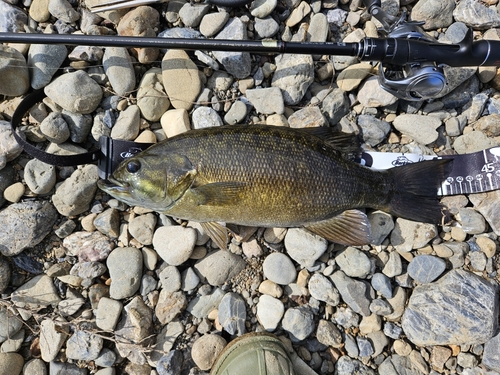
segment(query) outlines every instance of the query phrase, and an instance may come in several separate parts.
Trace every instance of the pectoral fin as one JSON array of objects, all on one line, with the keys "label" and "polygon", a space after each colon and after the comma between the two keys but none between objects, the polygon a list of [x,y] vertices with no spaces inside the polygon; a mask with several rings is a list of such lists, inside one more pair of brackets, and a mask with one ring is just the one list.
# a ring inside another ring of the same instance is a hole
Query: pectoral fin
[{"label": "pectoral fin", "polygon": [[240,197],[240,195],[244,190],[247,184],[240,182],[217,182],[202,185],[192,188],[191,191],[196,198],[198,205],[225,206],[225,205],[237,203]]},{"label": "pectoral fin", "polygon": [[305,226],[305,228],[333,242],[346,245],[363,245],[371,243],[371,234],[370,225],[366,214],[358,210],[346,210],[340,214],[329,219]]},{"label": "pectoral fin", "polygon": [[210,237],[217,245],[220,249],[225,250],[227,249],[228,235],[228,231],[226,227],[216,222],[201,222],[200,224],[205,231]]}]

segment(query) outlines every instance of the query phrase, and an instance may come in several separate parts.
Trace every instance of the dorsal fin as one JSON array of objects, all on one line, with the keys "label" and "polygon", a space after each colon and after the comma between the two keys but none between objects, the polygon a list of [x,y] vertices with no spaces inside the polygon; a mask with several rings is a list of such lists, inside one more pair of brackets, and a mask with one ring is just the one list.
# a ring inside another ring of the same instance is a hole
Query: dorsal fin
[{"label": "dorsal fin", "polygon": [[346,133],[335,131],[331,128],[324,126],[319,127],[312,127],[299,129],[302,131],[315,136],[319,138],[336,150],[337,150],[346,158],[351,160],[357,157],[361,154],[361,143],[358,135],[351,133]]}]

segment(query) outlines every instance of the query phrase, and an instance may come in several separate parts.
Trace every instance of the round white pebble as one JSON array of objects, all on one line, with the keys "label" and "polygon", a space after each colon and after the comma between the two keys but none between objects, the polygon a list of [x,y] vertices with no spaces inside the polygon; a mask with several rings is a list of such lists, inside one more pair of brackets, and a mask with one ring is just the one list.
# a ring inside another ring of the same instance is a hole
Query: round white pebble
[{"label": "round white pebble", "polygon": [[196,242],[197,236],[195,229],[187,227],[177,226],[165,226],[157,229],[154,234],[153,239],[153,246],[159,255],[167,264],[175,266],[182,264],[189,259],[193,251]]},{"label": "round white pebble", "polygon": [[263,270],[265,277],[274,282],[281,285],[286,285],[296,281],[297,273],[294,265],[290,258],[286,255],[281,253],[272,253],[265,258],[263,265]]}]

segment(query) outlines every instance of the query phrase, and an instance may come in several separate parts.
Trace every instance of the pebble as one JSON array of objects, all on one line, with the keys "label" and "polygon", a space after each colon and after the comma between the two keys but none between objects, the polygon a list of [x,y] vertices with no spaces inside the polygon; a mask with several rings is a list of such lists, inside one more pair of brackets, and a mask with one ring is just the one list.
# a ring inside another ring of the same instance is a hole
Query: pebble
[{"label": "pebble", "polygon": [[[3,195],[4,192],[6,188],[15,182],[15,174],[16,174],[13,167],[9,164],[7,164],[3,169],[0,169],[0,207],[5,203],[5,199]],[[2,158],[6,162],[5,158],[0,153],[0,168],[1,168]],[[0,135],[1,133],[1,128],[2,130],[1,123],[0,124]]]},{"label": "pebble", "polygon": [[47,201],[28,201],[11,204],[0,212],[0,221],[4,230],[0,232],[0,252],[5,256],[13,256],[21,253],[24,249],[36,246],[49,234],[57,220],[58,216],[54,206]]},{"label": "pebble", "polygon": [[323,238],[304,229],[298,228],[289,228],[285,236],[284,244],[289,256],[303,267],[312,267],[317,259],[318,259],[326,252],[329,243]]},{"label": "pebble", "polygon": [[59,321],[50,319],[46,319],[41,322],[40,327],[40,344],[41,358],[46,362],[50,362],[55,359],[67,338],[67,328],[64,324],[64,321]]},{"label": "pebble", "polygon": [[337,84],[340,89],[346,92],[352,91],[359,87],[362,81],[370,74],[373,69],[372,65],[365,62],[351,65],[346,68],[340,72],[337,78]]},{"label": "pebble", "polygon": [[330,277],[341,296],[343,301],[355,312],[364,316],[369,316],[371,313],[369,308],[370,304],[369,294],[369,285],[365,284],[364,282],[353,279],[349,277],[342,271],[337,271]]},{"label": "pebble", "polygon": [[63,245],[69,255],[76,256],[78,257],[80,261],[98,261],[106,259],[114,246],[106,236],[99,232],[89,232],[79,231],[81,232],[76,232],[70,235],[63,240]]},{"label": "pebble", "polygon": [[210,370],[215,362],[216,358],[222,351],[227,344],[226,340],[220,336],[216,334],[209,334],[202,336],[197,340],[195,341],[191,350],[191,355],[196,365],[203,371]]},{"label": "pebble", "polygon": [[247,98],[254,107],[257,112],[260,113],[269,115],[274,113],[279,114],[283,114],[285,110],[284,103],[282,92],[279,88],[275,87],[268,87],[270,88],[265,88],[247,89],[245,94]]},{"label": "pebble", "polygon": [[218,113],[214,109],[207,107],[198,107],[193,111],[192,116],[192,129],[200,129],[218,126],[222,126],[223,122]]},{"label": "pebble", "polygon": [[0,46],[1,55],[0,60],[0,94],[8,96],[19,96],[24,94],[29,90],[30,80],[28,66],[26,60],[22,54],[14,48],[4,45]]},{"label": "pebble", "polygon": [[24,32],[26,26],[28,22],[28,18],[25,12],[21,10],[21,9],[6,2],[2,2],[0,5],[0,14],[4,15],[1,20],[0,25],[0,32],[11,32],[15,33],[20,32]]},{"label": "pebble", "polygon": [[266,331],[271,332],[277,329],[278,325],[283,317],[285,308],[282,302],[277,298],[273,297],[269,295],[264,294],[259,297],[259,301],[256,306],[257,310],[256,315],[259,322]]},{"label": "pebble", "polygon": [[399,217],[396,221],[395,227],[391,234],[391,242],[400,253],[408,252],[414,249],[422,248],[434,238],[438,235],[436,225],[424,223],[420,223],[400,218]]},{"label": "pebble", "polygon": [[183,356],[181,351],[177,350],[173,350],[161,357],[156,366],[156,370],[159,375],[174,375],[180,373],[183,360]]},{"label": "pebble", "polygon": [[102,98],[102,89],[85,71],[79,70],[72,73],[66,73],[56,78],[44,88],[45,94],[54,102],[67,111],[83,114],[92,113],[98,106]]},{"label": "pebble", "polygon": [[5,307],[0,307],[0,343],[4,343],[10,338],[16,335],[20,331],[23,326],[23,321],[10,310]]},{"label": "pebble", "polygon": [[[335,373],[338,375],[347,375],[351,374],[370,375],[375,375],[376,373],[371,369],[358,360],[350,358],[349,356],[343,355],[338,360],[335,365]],[[386,373],[389,374],[389,372]]]},{"label": "pebble", "polygon": [[207,317],[210,312],[217,309],[225,293],[221,288],[215,288],[212,293],[207,294],[198,296],[191,300],[188,305],[186,309],[190,314],[199,319]]},{"label": "pebble", "polygon": [[131,105],[124,110],[120,112],[112,129],[111,130],[111,137],[114,139],[119,139],[132,141],[138,136],[140,128],[140,108],[136,105]]},{"label": "pebble", "polygon": [[166,289],[162,289],[158,298],[158,302],[155,308],[155,314],[158,319],[162,324],[166,324],[170,322],[178,316],[187,306],[187,301],[186,297],[182,291],[170,292],[169,293]]},{"label": "pebble", "polygon": [[49,365],[49,374],[52,375],[52,374],[57,375],[87,375],[87,373],[86,369],[82,369],[78,367],[74,364],[66,362],[64,363],[52,361]]},{"label": "pebble", "polygon": [[313,297],[320,301],[323,301],[329,305],[333,306],[337,306],[340,302],[340,296],[338,291],[328,279],[328,278],[316,272],[310,279],[308,284],[308,288],[311,295]]},{"label": "pebble", "polygon": [[136,248],[128,247],[123,248],[116,248],[108,256],[106,263],[111,279],[111,283],[109,292],[112,299],[124,299],[132,296],[139,290],[141,279],[143,262],[142,257],[142,252]]},{"label": "pebble", "polygon": [[193,228],[177,226],[164,226],[166,227],[161,227],[156,230],[153,236],[153,246],[155,250],[162,259],[170,265],[177,266],[189,259],[193,251],[197,237],[196,232]]},{"label": "pebble", "polygon": [[471,234],[479,234],[485,232],[486,228],[486,223],[484,217],[478,212],[471,208],[460,208],[458,213],[457,218],[462,226],[462,230],[466,233]]},{"label": "pebble", "polygon": [[15,375],[19,375],[23,369],[24,363],[24,359],[20,354],[16,353],[0,353],[0,373],[4,374]]},{"label": "pebble", "polygon": [[45,363],[41,360],[41,359],[37,358],[36,359],[32,359],[26,362],[23,368],[23,373],[27,374],[38,375],[47,375],[48,373]]},{"label": "pebble", "polygon": [[388,277],[382,273],[376,273],[372,275],[371,284],[375,291],[379,291],[381,295],[386,298],[392,298],[393,294],[391,282],[389,278],[390,277]]},{"label": "pebble", "polygon": [[259,39],[265,39],[270,38],[276,35],[279,31],[279,23],[275,21],[275,19],[270,16],[267,16],[263,18],[256,18],[254,28],[255,26],[255,31]]},{"label": "pebble", "polygon": [[[22,148],[15,139],[12,133],[11,126],[8,121],[0,120],[0,170],[4,169],[9,161],[11,161],[18,157],[22,153]],[[2,193],[2,195],[0,199],[4,198]]]},{"label": "pebble", "polygon": [[51,112],[42,122],[40,125],[40,130],[47,140],[54,143],[59,144],[65,142],[70,136],[70,131],[68,125],[62,116],[62,114],[58,112]]},{"label": "pebble", "polygon": [[[496,324],[492,314],[498,307],[494,286],[475,274],[460,269],[450,271],[437,282],[415,287],[402,319],[402,327],[409,340],[416,345],[439,345],[458,344],[456,345],[483,343],[495,334]],[[439,305],[430,301],[440,301]],[[470,315],[469,311],[474,311],[474,315]]]},{"label": "pebble", "polygon": [[160,120],[163,129],[167,137],[170,138],[174,136],[185,132],[190,130],[190,122],[187,110],[182,108],[180,109],[171,109],[166,111],[162,116]]},{"label": "pebble", "polygon": [[271,85],[280,88],[282,91],[284,103],[287,105],[295,105],[301,101],[307,90],[314,80],[314,69],[312,56],[308,55],[282,54],[276,57],[275,61],[276,67],[276,71],[274,72]]},{"label": "pebble", "polygon": [[95,360],[98,356],[103,346],[103,340],[101,337],[92,334],[85,331],[77,331],[70,337],[66,343],[66,353],[67,357],[71,359],[88,361]]},{"label": "pebble", "polygon": [[137,94],[137,106],[139,107],[141,114],[146,120],[154,122],[159,121],[162,116],[170,107],[170,102],[163,87],[163,83],[162,72],[160,68],[151,68],[145,73],[140,82]]},{"label": "pebble", "polygon": [[220,286],[240,273],[244,269],[246,264],[244,260],[239,256],[224,250],[218,250],[208,254],[206,257],[197,261],[194,267],[195,271],[199,274],[202,281],[204,281],[213,286]]},{"label": "pebble", "polygon": [[422,284],[430,283],[437,279],[446,269],[446,263],[443,259],[430,255],[419,255],[410,262],[408,266],[408,273],[410,277]]},{"label": "pebble", "polygon": [[194,290],[199,284],[200,283],[200,279],[192,267],[188,268],[182,272],[181,277],[181,289],[186,292]]},{"label": "pebble", "polygon": [[17,182],[7,187],[4,191],[3,196],[5,200],[9,202],[16,203],[20,201],[25,192],[25,188],[22,182]]},{"label": "pebble", "polygon": [[390,124],[385,121],[378,119],[373,116],[369,115],[358,115],[358,125],[362,131],[363,139],[365,143],[373,147],[376,146],[386,139],[389,134],[391,130]]},{"label": "pebble", "polygon": [[[228,73],[239,79],[245,78],[251,73],[251,62],[250,53],[246,52],[234,52],[214,51],[213,54],[217,60],[223,65]],[[238,18],[230,18],[222,30],[216,35],[215,39],[232,40],[248,40],[246,25]]]},{"label": "pebble", "polygon": [[186,52],[179,50],[174,50],[170,49],[164,56],[162,62],[162,73],[163,85],[173,107],[177,109],[183,109],[190,110],[195,102],[202,89],[202,85],[196,64],[190,59]]},{"label": "pebble", "polygon": [[468,26],[482,30],[493,28],[500,26],[500,17],[495,8],[491,8],[481,3],[478,3],[472,0],[466,0],[457,4],[456,8],[453,12],[453,16],[456,21],[462,22]]},{"label": "pebble", "polygon": [[371,108],[382,107],[388,106],[395,103],[398,99],[396,97],[381,88],[378,82],[378,78],[375,76],[371,76],[364,81],[363,81],[359,88],[358,95],[357,97],[359,101],[363,106]]},{"label": "pebble", "polygon": [[7,259],[3,256],[0,255],[0,294],[4,292],[7,288],[9,285],[11,278],[12,272],[10,264]]},{"label": "pebble", "polygon": [[28,60],[27,62],[31,72],[31,87],[34,89],[41,89],[50,83],[53,77],[60,67],[68,55],[67,47],[63,45],[35,44],[31,44],[28,53]]},{"label": "pebble", "polygon": [[215,36],[224,26],[226,24],[230,17],[229,13],[225,11],[222,11],[214,13],[206,14],[201,20],[199,27],[201,34],[208,38]]},{"label": "pebble", "polygon": [[66,23],[70,24],[80,19],[80,15],[71,5],[68,0],[49,0],[48,6],[48,10],[52,16]]},{"label": "pebble", "polygon": [[120,317],[123,307],[122,303],[111,298],[106,297],[102,297],[99,301],[99,303],[95,313],[96,319],[96,324],[100,329],[105,330],[112,331],[116,326]]},{"label": "pebble", "polygon": [[340,268],[347,276],[359,278],[366,278],[370,273],[372,267],[371,262],[367,255],[363,252],[353,247],[347,247],[344,251],[337,255],[335,259],[336,263]]},{"label": "pebble", "polygon": [[225,294],[220,303],[218,309],[218,319],[225,331],[232,335],[240,336],[246,332],[245,323],[247,315],[246,312],[245,302],[239,294],[232,292]]},{"label": "pebble", "polygon": [[11,296],[11,299],[17,306],[29,308],[36,310],[50,306],[56,306],[61,300],[53,283],[51,278],[42,274],[34,277],[22,285],[13,292]]},{"label": "pebble", "polygon": [[292,283],[296,280],[297,276],[297,272],[294,265],[290,258],[286,255],[282,253],[271,253],[266,257],[262,266],[263,268],[263,272],[265,277],[275,283],[281,285],[286,285]]},{"label": "pebble", "polygon": [[288,122],[290,127],[294,128],[315,127],[327,126],[327,121],[321,112],[321,110],[316,106],[312,107],[308,107],[298,110],[288,117]]},{"label": "pebble", "polygon": [[290,339],[294,342],[298,342],[303,340],[313,333],[315,326],[314,319],[314,315],[308,306],[300,306],[287,309],[284,314],[282,324],[283,329],[289,333]]},{"label": "pebble", "polygon": [[246,104],[242,101],[240,100],[236,100],[231,106],[229,110],[224,117],[224,122],[228,124],[233,125],[239,123],[244,120],[247,114],[247,108]]},{"label": "pebble", "polygon": [[177,267],[173,266],[166,266],[158,275],[159,281],[163,290],[167,292],[173,292],[177,291],[181,289],[181,274]]},{"label": "pebble", "polygon": [[136,84],[135,75],[131,59],[127,49],[123,47],[106,47],[104,53],[102,60],[104,71],[110,83],[115,94],[119,96],[125,96],[131,92],[135,87]]},{"label": "pebble", "polygon": [[412,20],[425,22],[422,27],[426,30],[431,30],[450,26],[453,21],[453,11],[455,8],[455,2],[450,0],[441,1],[434,0],[421,3],[417,3],[415,7],[412,10]]},{"label": "pebble", "polygon": [[[403,134],[421,144],[426,145],[435,142],[438,137],[438,133],[436,129],[441,126],[442,122],[439,118],[432,116],[426,116],[414,114],[403,114],[396,117],[393,122],[394,127]],[[417,122],[419,124],[418,131],[414,126]]]},{"label": "pebble", "polygon": [[330,125],[333,126],[337,125],[340,121],[342,117],[346,115],[348,111],[349,103],[347,97],[341,89],[333,89],[324,99],[322,102],[321,107],[322,112],[324,113],[328,120]]}]

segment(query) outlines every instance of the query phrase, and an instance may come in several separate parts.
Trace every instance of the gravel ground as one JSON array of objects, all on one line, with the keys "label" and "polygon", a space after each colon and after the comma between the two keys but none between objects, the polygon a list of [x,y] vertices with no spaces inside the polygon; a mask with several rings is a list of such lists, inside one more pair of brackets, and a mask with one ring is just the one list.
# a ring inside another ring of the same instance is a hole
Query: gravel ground
[{"label": "gravel ground", "polygon": [[[21,129],[31,143],[54,153],[76,153],[95,148],[100,135],[153,143],[190,129],[241,123],[292,126],[330,126],[342,131],[360,133],[366,150],[467,154],[500,144],[500,76],[495,68],[444,68],[449,82],[441,98],[428,102],[404,102],[383,91],[377,83],[377,66],[350,57],[295,55],[267,56],[223,52],[54,46],[50,45],[1,45],[0,62],[0,114],[0,290],[0,374],[208,374],[216,356],[228,342],[246,332],[272,331],[284,341],[295,359],[298,374],[500,374],[498,323],[498,236],[500,232],[500,191],[442,198],[451,211],[451,222],[443,227],[395,218],[385,213],[368,211],[373,233],[373,244],[361,247],[339,246],[301,229],[239,227],[227,248],[220,251],[196,222],[184,222],[138,207],[129,207],[97,190],[97,166],[51,167],[21,152],[10,132],[8,122],[24,94],[43,87],[48,98],[31,110]],[[301,1],[256,0],[247,7],[228,9],[182,0],[95,15],[86,10],[99,1],[33,0],[0,2],[0,31],[137,35],[141,36],[302,41],[354,41],[377,35],[377,25],[357,0]],[[394,15],[406,10],[412,20],[423,20],[425,30],[443,43],[458,43],[471,26],[475,38],[499,40],[500,16],[496,1],[454,0],[387,0],[382,7]]]}]

